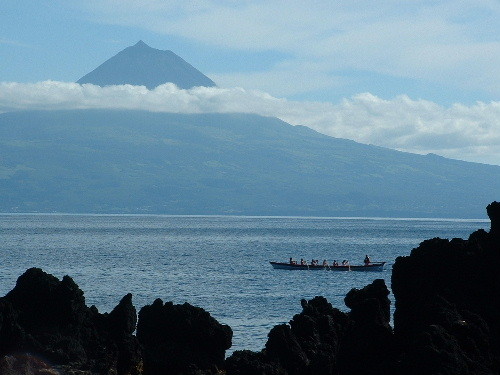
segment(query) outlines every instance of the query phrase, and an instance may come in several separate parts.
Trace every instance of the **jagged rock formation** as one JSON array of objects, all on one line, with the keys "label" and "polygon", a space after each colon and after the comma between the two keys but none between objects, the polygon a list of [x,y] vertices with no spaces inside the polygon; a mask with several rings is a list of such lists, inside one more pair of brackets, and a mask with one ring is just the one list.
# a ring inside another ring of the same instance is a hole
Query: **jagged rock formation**
[{"label": "jagged rock formation", "polygon": [[368,374],[373,375],[391,374],[394,370],[393,362],[397,352],[395,339],[390,324],[390,307],[389,292],[383,280],[379,279],[360,290],[354,288],[345,296],[345,305],[351,309],[349,316],[351,323],[343,341],[339,355],[339,370],[341,374],[350,375]]},{"label": "jagged rock formation", "polygon": [[322,297],[316,297],[309,301],[302,300],[302,312],[294,316],[289,325],[284,324],[276,326],[270,331],[265,348],[262,352],[236,351],[227,360],[227,375],[248,375],[252,374],[271,375],[285,374],[294,375],[373,374],[387,373],[388,366],[385,360],[389,360],[394,345],[392,331],[389,325],[389,314],[390,302],[387,296],[389,292],[383,280],[375,280],[372,284],[360,290],[352,290],[346,298],[346,303],[353,309],[348,315],[335,308]]},{"label": "jagged rock formation", "polygon": [[174,375],[181,374],[215,374],[224,367],[225,351],[231,347],[232,341],[232,331],[229,326],[220,324],[204,310],[186,303],[182,305],[175,305],[171,302],[163,303],[161,299],[156,299],[153,304],[143,307],[139,313],[139,323],[137,329],[137,336],[144,347],[144,375],[170,374]]},{"label": "jagged rock formation", "polygon": [[[61,372],[39,358],[28,354],[18,354],[16,355],[7,355],[0,358],[0,374],[3,375],[61,375]],[[84,375],[88,374],[80,374]]]},{"label": "jagged rock formation", "polygon": [[490,234],[481,229],[471,234],[468,240],[456,239],[449,240],[437,238],[424,241],[406,257],[398,257],[393,268],[392,287],[396,302],[396,308],[394,317],[395,335],[402,348],[401,373],[408,374],[498,374],[500,370],[500,301],[497,297],[500,293],[500,276],[498,272],[500,261],[499,203],[494,202],[488,206],[487,211],[492,221]]},{"label": "jagged rock formation", "polygon": [[230,327],[220,324],[203,309],[186,304],[177,306],[170,302],[164,304],[159,298],[152,305],[143,307],[140,312],[140,322],[137,326],[137,337],[132,334],[136,330],[137,316],[131,294],[125,295],[118,305],[109,313],[100,314],[95,306],[86,307],[83,293],[68,275],[61,280],[37,268],[32,268],[20,276],[14,289],[4,297],[0,298],[0,375],[54,375],[58,374],[101,375],[125,375],[214,374],[224,367],[225,350],[231,346],[232,334]]},{"label": "jagged rock formation", "polygon": [[[35,357],[19,356],[4,357],[1,362],[3,371],[7,372],[9,367],[30,369],[38,367],[43,368],[45,362],[66,366],[77,369],[87,370],[92,373],[107,373],[112,370],[117,374],[129,375],[140,374],[142,366],[139,345],[136,339],[132,334],[135,329],[136,313],[131,301],[131,294],[126,295],[115,309],[109,314],[100,314],[95,307],[86,307],[83,293],[69,276],[65,276],[61,281],[37,268],[32,268],[20,276],[14,289],[4,297],[0,298],[0,357],[17,353],[33,353]],[[39,361],[36,357],[44,358]]]},{"label": "jagged rock formation", "polygon": [[491,228],[489,234],[494,238],[497,243],[497,246],[500,241],[500,202],[495,201],[488,205],[486,209],[489,217],[491,221]]},{"label": "jagged rock formation", "polygon": [[294,316],[289,325],[278,325],[270,331],[265,348],[265,352],[268,358],[279,363],[289,375],[296,374],[330,374],[336,366],[339,343],[344,334],[347,327],[347,316],[339,310],[333,308],[324,297],[316,297],[309,301],[301,300],[303,312]]}]

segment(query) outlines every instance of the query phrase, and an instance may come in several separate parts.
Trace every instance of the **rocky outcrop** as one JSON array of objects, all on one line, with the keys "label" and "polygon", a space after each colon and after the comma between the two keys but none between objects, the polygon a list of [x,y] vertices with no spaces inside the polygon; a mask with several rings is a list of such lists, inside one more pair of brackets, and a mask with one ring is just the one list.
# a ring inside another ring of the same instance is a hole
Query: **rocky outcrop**
[{"label": "rocky outcrop", "polygon": [[276,326],[270,331],[265,348],[262,352],[236,351],[227,361],[227,375],[259,374],[264,375],[286,374],[291,375],[375,374],[387,374],[391,366],[389,362],[394,358],[394,337],[389,323],[390,317],[390,301],[388,297],[389,292],[383,280],[377,280],[361,290],[354,289],[346,296],[346,305],[351,308],[351,312],[346,314],[336,309],[322,297],[316,297],[308,301],[302,300],[302,312],[294,316],[290,323]]},{"label": "rocky outcrop", "polygon": [[342,343],[339,355],[339,369],[341,374],[350,375],[367,374],[373,375],[391,374],[395,371],[394,366],[394,359],[397,355],[396,344],[392,329],[390,325],[390,308],[389,291],[381,278],[362,289],[353,289],[345,296],[345,304],[352,310],[349,314],[350,324]]},{"label": "rocky outcrop", "polygon": [[226,361],[226,373],[229,375],[287,375],[287,373],[283,367],[276,361],[272,361],[265,353],[265,351],[257,352],[246,350],[240,350],[234,352]]},{"label": "rocky outcrop", "polygon": [[392,287],[396,302],[394,321],[396,338],[402,349],[401,372],[407,374],[498,374],[500,369],[500,301],[497,296],[500,292],[500,275],[497,268],[500,263],[500,247],[498,227],[500,212],[500,204],[494,202],[488,206],[487,211],[492,221],[490,233],[480,230],[471,234],[468,240],[456,239],[451,240],[436,238],[422,242],[418,248],[413,249],[410,256],[397,258],[393,268]]},{"label": "rocky outcrop", "polygon": [[270,360],[278,362],[290,375],[307,374],[333,374],[337,364],[339,346],[348,324],[347,315],[336,309],[322,297],[316,297],[309,301],[301,300],[303,311],[299,314],[295,315],[288,325],[280,325],[275,327],[270,331],[265,348],[265,353]]},{"label": "rocky outcrop", "polygon": [[337,374],[339,346],[349,324],[349,319],[347,315],[335,308],[323,297],[316,297],[308,301],[301,300],[302,312],[294,316],[290,323],[275,326],[269,333],[267,342],[263,351],[259,353],[254,353],[247,351],[236,351],[227,361],[228,365],[227,370],[227,375],[241,375],[254,373],[264,375],[308,375]]},{"label": "rocky outcrop", "polygon": [[163,303],[162,299],[156,299],[153,304],[143,307],[139,313],[139,322],[137,328],[137,337],[144,348],[144,375],[209,374],[215,374],[224,367],[225,351],[231,347],[232,341],[232,331],[230,327],[219,323],[204,310],[186,303],[182,305],[176,305],[171,302]]},{"label": "rocky outcrop", "polygon": [[28,367],[44,361],[25,360],[30,357],[8,356],[14,353],[31,353],[49,363],[70,366],[71,368],[85,370],[91,373],[104,374],[113,373],[127,375],[139,374],[142,366],[139,345],[133,333],[135,326],[136,313],[131,301],[131,295],[125,296],[117,307],[109,314],[100,314],[95,307],[86,307],[83,293],[69,276],[65,276],[61,281],[37,268],[32,268],[20,276],[14,289],[0,300],[0,357],[6,356],[3,360],[5,370],[12,363]]},{"label": "rocky outcrop", "polygon": [[7,355],[0,358],[0,374],[3,375],[60,375],[61,373],[43,360],[32,355],[26,354],[15,355]]},{"label": "rocky outcrop", "polygon": [[498,202],[494,201],[487,206],[486,210],[489,217],[491,221],[491,228],[489,233],[493,239],[494,239],[498,246],[499,243],[500,245],[500,202]]},{"label": "rocky outcrop", "polygon": [[186,304],[176,305],[157,300],[150,306],[145,306],[140,313],[141,321],[138,326],[137,337],[133,335],[137,322],[136,310],[132,303],[132,295],[128,293],[110,313],[100,314],[95,306],[87,307],[83,293],[70,277],[65,275],[62,280],[33,267],[20,276],[14,289],[0,300],[0,375],[49,375],[53,374],[70,375],[123,375],[214,374],[224,367],[226,349],[231,346],[232,330],[227,326],[220,324],[203,309]]}]

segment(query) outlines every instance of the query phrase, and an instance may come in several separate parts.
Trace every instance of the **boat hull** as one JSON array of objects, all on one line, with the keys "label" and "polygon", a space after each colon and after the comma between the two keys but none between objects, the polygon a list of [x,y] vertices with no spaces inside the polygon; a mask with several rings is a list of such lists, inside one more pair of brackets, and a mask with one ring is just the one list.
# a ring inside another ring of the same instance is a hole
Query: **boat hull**
[{"label": "boat hull", "polygon": [[271,262],[270,263],[274,269],[293,270],[315,270],[338,271],[350,271],[373,272],[380,272],[384,270],[384,266],[386,262],[379,262],[371,263],[367,265],[341,265],[337,266],[307,265],[294,264],[277,262]]}]

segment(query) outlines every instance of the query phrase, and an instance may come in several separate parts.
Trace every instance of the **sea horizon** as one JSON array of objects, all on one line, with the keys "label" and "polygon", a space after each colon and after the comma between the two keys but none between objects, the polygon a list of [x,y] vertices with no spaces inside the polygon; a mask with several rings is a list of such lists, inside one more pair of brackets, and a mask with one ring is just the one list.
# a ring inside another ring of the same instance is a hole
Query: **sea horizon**
[{"label": "sea horizon", "polygon": [[489,218],[468,218],[446,217],[401,217],[379,216],[317,216],[295,215],[247,215],[225,214],[182,214],[138,213],[83,213],[61,212],[0,212],[0,215],[10,216],[35,215],[58,216],[56,215],[67,216],[87,216],[110,217],[116,216],[133,217],[170,217],[174,218],[177,217],[208,218],[212,217],[217,218],[252,218],[275,219],[283,218],[284,219],[296,219],[341,220],[345,219],[352,220],[370,220],[419,221],[444,221],[467,222],[490,222]]}]

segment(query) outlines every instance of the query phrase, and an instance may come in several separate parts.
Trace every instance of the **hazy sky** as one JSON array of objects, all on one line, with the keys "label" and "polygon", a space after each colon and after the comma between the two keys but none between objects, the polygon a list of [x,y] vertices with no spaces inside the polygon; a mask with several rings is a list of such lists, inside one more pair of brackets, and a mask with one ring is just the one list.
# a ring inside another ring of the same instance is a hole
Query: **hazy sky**
[{"label": "hazy sky", "polygon": [[[217,1],[101,0],[3,0],[0,15],[0,83],[0,110],[34,108],[84,108],[96,106],[186,111],[225,111],[238,110],[277,116],[294,124],[308,125],[326,134],[408,151],[423,153],[432,152],[459,159],[500,164],[500,0],[452,1],[295,1],[221,0]],[[210,90],[181,90],[168,86],[154,92],[130,87],[117,90],[78,87],[70,84],[124,48],[141,40],[158,49],[170,49],[215,81],[221,88]],[[167,97],[170,102],[183,103],[173,109],[164,103]]]}]

